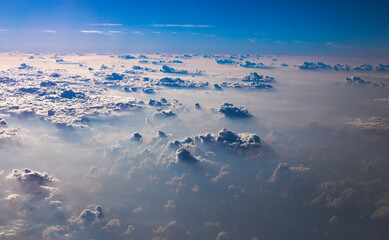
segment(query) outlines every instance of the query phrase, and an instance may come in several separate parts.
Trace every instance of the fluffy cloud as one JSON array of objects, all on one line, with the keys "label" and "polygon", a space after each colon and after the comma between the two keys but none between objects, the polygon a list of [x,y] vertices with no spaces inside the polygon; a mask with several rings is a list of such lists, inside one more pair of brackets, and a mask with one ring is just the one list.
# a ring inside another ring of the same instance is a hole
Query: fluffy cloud
[{"label": "fluffy cloud", "polygon": [[176,153],[176,160],[177,162],[181,162],[194,163],[198,161],[188,150],[184,148],[180,148],[182,149],[178,149]]},{"label": "fluffy cloud", "polygon": [[304,62],[303,64],[298,66],[299,69],[304,70],[316,70],[320,69],[325,70],[332,69],[332,67],[331,66],[326,64],[322,62],[316,62],[318,63],[310,62]]},{"label": "fluffy cloud", "polygon": [[271,65],[269,66],[262,63],[256,63],[248,61],[244,61],[246,62],[244,64],[240,64],[241,67],[248,68],[254,68],[265,69],[269,69],[274,68],[273,65]]},{"label": "fluffy cloud", "polygon": [[235,118],[249,118],[253,117],[248,111],[248,110],[241,106],[237,107],[230,103],[225,103],[221,105],[220,106],[218,110],[218,111],[228,117]]},{"label": "fluffy cloud", "polygon": [[245,82],[273,82],[274,80],[274,78],[272,77],[260,75],[258,73],[254,72],[248,75],[244,77],[243,77],[242,81]]},{"label": "fluffy cloud", "polygon": [[373,70],[373,66],[368,64],[364,64],[353,68],[354,70],[359,71],[371,71]]}]

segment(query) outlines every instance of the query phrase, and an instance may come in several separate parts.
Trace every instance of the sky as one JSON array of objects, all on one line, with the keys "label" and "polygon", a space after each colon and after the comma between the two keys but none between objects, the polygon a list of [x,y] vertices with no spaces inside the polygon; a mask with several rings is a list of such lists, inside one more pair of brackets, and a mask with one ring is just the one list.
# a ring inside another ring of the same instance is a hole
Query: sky
[{"label": "sky", "polygon": [[148,53],[159,52],[186,53],[202,52],[215,53],[236,53],[241,52],[265,54],[320,55],[343,55],[385,57],[389,52],[389,15],[389,2],[380,0],[370,1],[249,1],[120,1],[40,1],[17,0],[15,1],[2,1],[0,12],[0,51],[81,52],[144,52]]}]

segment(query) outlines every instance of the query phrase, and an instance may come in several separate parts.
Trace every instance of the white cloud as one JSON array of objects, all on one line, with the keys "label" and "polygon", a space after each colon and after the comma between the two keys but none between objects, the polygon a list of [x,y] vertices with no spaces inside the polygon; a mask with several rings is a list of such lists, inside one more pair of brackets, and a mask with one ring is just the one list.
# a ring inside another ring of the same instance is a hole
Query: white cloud
[{"label": "white cloud", "polygon": [[92,23],[94,24],[89,24],[87,25],[96,26],[121,26],[124,24],[110,23]]},{"label": "white cloud", "polygon": [[174,27],[191,28],[209,28],[214,26],[211,25],[201,25],[185,24],[152,24],[149,26],[158,27]]},{"label": "white cloud", "polygon": [[92,30],[84,30],[80,31],[81,33],[94,34],[103,34],[103,32],[102,31]]},{"label": "white cloud", "polygon": [[57,31],[53,30],[42,30],[42,32],[49,33],[57,33]]}]

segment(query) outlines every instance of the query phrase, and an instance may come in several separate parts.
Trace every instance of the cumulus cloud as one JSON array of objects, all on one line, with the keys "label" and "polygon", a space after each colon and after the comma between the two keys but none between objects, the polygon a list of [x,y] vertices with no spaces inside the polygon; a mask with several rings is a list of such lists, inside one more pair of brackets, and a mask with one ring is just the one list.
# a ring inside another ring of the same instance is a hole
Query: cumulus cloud
[{"label": "cumulus cloud", "polygon": [[228,117],[235,118],[249,118],[253,117],[248,111],[248,110],[241,106],[237,107],[230,103],[225,103],[221,105],[220,106],[218,110],[218,111]]},{"label": "cumulus cloud", "polygon": [[83,209],[79,216],[73,216],[69,219],[68,220],[68,224],[73,227],[77,226],[81,227],[86,226],[90,224],[92,224],[96,221],[97,221],[103,218],[103,210],[101,206],[97,205],[96,205],[94,210],[88,209]]},{"label": "cumulus cloud", "polygon": [[389,71],[389,63],[388,65],[382,64],[378,64],[380,65],[376,66],[375,70],[378,71]]},{"label": "cumulus cloud", "polygon": [[345,64],[344,65],[340,64],[336,64],[333,66],[334,70],[339,71],[350,71],[351,69],[351,67],[349,65]]},{"label": "cumulus cloud", "polygon": [[21,170],[17,169],[14,169],[7,177],[7,179],[15,181],[27,186],[41,186],[51,182],[56,179],[54,177],[45,172],[41,173],[41,172],[31,170],[27,168]]},{"label": "cumulus cloud", "polygon": [[242,81],[245,82],[270,82],[274,81],[274,78],[272,77],[260,75],[258,73],[254,72],[242,78]]},{"label": "cumulus cloud", "polygon": [[275,67],[272,65],[266,65],[262,63],[256,63],[248,61],[244,61],[246,62],[239,65],[242,67],[247,68],[253,68],[266,69],[270,69]]},{"label": "cumulus cloud", "polygon": [[316,62],[318,63],[312,62],[304,62],[303,64],[298,66],[299,69],[304,70],[328,70],[333,68],[331,66],[326,64],[322,62]]},{"label": "cumulus cloud", "polygon": [[373,66],[369,64],[362,64],[362,65],[352,68],[357,71],[371,71],[373,70]]},{"label": "cumulus cloud", "polygon": [[254,134],[241,133],[239,134],[231,131],[224,128],[216,134],[207,133],[202,135],[198,135],[195,140],[199,140],[202,143],[209,145],[215,145],[213,144],[219,145],[227,149],[235,152],[239,154],[245,153],[250,150],[260,149],[261,145],[261,140],[259,136]]},{"label": "cumulus cloud", "polygon": [[223,64],[221,65],[226,64],[236,64],[236,61],[229,59],[216,59],[216,62],[219,64]]},{"label": "cumulus cloud", "polygon": [[153,115],[156,118],[171,118],[176,117],[176,113],[175,113],[171,110],[162,110],[158,112]]},{"label": "cumulus cloud", "polygon": [[182,149],[178,149],[176,153],[176,161],[179,162],[194,163],[198,161],[188,150],[184,148],[180,148]]},{"label": "cumulus cloud", "polygon": [[111,220],[107,222],[107,224],[103,227],[103,231],[104,230],[108,232],[113,231],[117,231],[120,226],[121,228],[121,223],[120,219],[111,219]]}]

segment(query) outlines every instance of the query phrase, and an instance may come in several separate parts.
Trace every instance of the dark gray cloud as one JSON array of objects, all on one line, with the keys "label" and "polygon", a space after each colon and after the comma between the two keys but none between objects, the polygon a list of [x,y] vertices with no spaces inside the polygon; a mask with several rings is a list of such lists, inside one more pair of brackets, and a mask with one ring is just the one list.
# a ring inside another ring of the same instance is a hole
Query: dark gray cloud
[{"label": "dark gray cloud", "polygon": [[351,67],[349,65],[345,64],[344,65],[340,64],[336,64],[333,66],[334,70],[339,71],[350,71],[351,69]]},{"label": "dark gray cloud", "polygon": [[298,66],[299,69],[304,70],[329,70],[333,68],[331,66],[326,64],[322,62],[316,62],[318,63],[312,62],[304,62],[303,64]]},{"label": "dark gray cloud", "polygon": [[216,62],[219,64],[223,64],[221,65],[228,64],[236,64],[236,61],[229,59],[216,59]]},{"label": "dark gray cloud", "polygon": [[266,65],[262,63],[256,63],[248,61],[245,61],[245,63],[239,65],[242,67],[247,68],[252,68],[267,69],[271,69],[275,67],[272,65]]},{"label": "dark gray cloud", "polygon": [[274,80],[274,78],[272,77],[260,75],[258,73],[254,72],[242,78],[242,81],[245,82],[273,82]]},{"label": "dark gray cloud", "polygon": [[376,66],[375,70],[378,71],[389,71],[389,63],[388,65],[382,64],[378,64],[380,65]]},{"label": "dark gray cloud", "polygon": [[362,65],[352,68],[357,71],[371,71],[373,70],[373,66],[369,64],[362,64]]},{"label": "dark gray cloud", "polygon": [[179,162],[194,163],[198,161],[188,150],[184,148],[181,148],[176,151],[176,161]]}]

